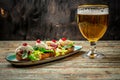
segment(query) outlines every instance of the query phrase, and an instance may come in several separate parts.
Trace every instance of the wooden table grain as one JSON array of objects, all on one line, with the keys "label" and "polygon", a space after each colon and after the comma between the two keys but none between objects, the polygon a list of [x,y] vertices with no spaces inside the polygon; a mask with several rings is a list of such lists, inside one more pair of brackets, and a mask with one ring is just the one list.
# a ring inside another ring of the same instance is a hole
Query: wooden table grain
[{"label": "wooden table grain", "polygon": [[103,52],[106,57],[105,59],[86,59],[81,56],[83,54],[89,49],[89,43],[86,41],[75,41],[75,44],[78,45],[82,45],[83,47],[79,52],[71,56],[67,57],[63,59],[48,63],[44,64],[37,65],[28,67],[15,67],[5,60],[5,58],[9,53],[14,51],[16,47],[18,47],[21,43],[26,42],[32,45],[36,42],[33,41],[0,41],[0,80],[14,80],[18,79],[27,80],[33,79],[38,80],[96,80],[100,79],[111,80],[120,80],[120,41],[99,41],[97,44],[97,50]]}]

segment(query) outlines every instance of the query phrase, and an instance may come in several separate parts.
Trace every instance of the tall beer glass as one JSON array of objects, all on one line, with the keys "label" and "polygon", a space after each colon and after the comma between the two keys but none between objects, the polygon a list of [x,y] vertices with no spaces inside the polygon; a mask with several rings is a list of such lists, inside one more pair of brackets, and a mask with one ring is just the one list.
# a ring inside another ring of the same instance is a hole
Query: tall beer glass
[{"label": "tall beer glass", "polygon": [[104,58],[104,55],[96,51],[96,42],[103,36],[107,29],[108,23],[108,6],[106,5],[80,5],[79,7],[78,5],[77,14],[77,21],[79,28],[79,29],[81,33],[84,37],[85,38],[90,42],[91,47],[89,51],[85,54],[84,53],[83,57],[90,58]]}]

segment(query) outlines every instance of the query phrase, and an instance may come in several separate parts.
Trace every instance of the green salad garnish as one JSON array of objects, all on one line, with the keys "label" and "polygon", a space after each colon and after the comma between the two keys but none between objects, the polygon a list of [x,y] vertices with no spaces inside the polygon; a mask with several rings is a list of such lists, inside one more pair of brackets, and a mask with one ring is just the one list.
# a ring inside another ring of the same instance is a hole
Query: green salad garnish
[{"label": "green salad garnish", "polygon": [[31,61],[41,60],[40,59],[40,54],[51,53],[55,52],[53,50],[49,50],[44,48],[40,48],[36,46],[33,47],[34,51],[28,56]]},{"label": "green salad garnish", "polygon": [[35,61],[36,60],[40,60],[39,55],[43,53],[44,52],[41,52],[37,50],[35,51],[34,51],[28,56],[30,60]]},{"label": "green salad garnish", "polygon": [[40,51],[44,53],[50,53],[55,52],[53,50],[49,50],[45,48],[42,48],[35,46],[33,48],[36,52],[36,50]]},{"label": "green salad garnish", "polygon": [[67,45],[66,45],[61,48],[65,49],[70,48],[74,46],[74,43],[71,44]]}]

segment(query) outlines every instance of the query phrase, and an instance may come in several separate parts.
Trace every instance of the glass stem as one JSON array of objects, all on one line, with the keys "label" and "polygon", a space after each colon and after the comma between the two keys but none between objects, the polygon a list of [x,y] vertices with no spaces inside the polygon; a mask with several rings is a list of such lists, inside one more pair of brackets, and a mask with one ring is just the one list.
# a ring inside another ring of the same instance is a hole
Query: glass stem
[{"label": "glass stem", "polygon": [[90,58],[94,58],[96,55],[96,42],[90,42],[90,49],[88,53],[88,55]]}]

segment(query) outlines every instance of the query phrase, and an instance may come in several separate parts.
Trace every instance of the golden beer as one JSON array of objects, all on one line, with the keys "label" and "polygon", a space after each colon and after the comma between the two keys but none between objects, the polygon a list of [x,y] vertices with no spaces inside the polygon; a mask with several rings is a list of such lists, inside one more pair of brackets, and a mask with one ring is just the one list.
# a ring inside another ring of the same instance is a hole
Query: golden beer
[{"label": "golden beer", "polygon": [[90,47],[89,51],[84,54],[83,55],[84,58],[97,59],[97,58],[101,59],[105,57],[104,54],[103,54],[99,52],[97,52],[96,47],[96,42],[103,36],[107,29],[108,23],[108,13],[109,15],[108,6],[106,5],[101,5],[103,4],[97,5],[98,4],[94,4],[92,5],[80,5],[77,9],[77,21],[80,31],[85,38],[90,42]]},{"label": "golden beer", "polygon": [[[90,41],[88,42],[96,42],[97,41],[103,36],[107,29],[108,23],[108,12],[106,12],[107,10],[106,9],[108,8],[104,9],[100,10],[102,9],[99,10],[99,9],[96,11],[92,10],[92,8],[94,9],[96,9],[92,7],[94,6],[91,7],[91,10],[88,10],[87,9],[87,5],[85,6],[80,7],[77,14],[77,21],[80,31],[84,37],[88,40]],[[104,7],[106,6],[102,6],[100,7]],[[82,11],[79,12],[80,9]]]}]

